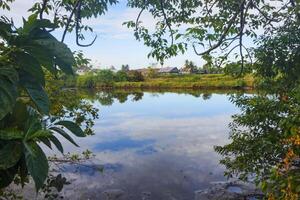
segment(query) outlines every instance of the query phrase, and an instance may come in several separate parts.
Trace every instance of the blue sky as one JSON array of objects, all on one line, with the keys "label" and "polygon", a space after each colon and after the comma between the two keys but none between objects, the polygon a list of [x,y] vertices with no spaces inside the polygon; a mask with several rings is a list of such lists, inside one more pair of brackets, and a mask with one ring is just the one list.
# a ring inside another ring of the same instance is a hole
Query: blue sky
[{"label": "blue sky", "polygon": [[[85,22],[94,28],[94,34],[87,33],[86,38],[88,40],[82,43],[89,43],[96,33],[98,37],[93,46],[85,48],[80,48],[75,45],[75,41],[74,34],[69,34],[65,41],[72,50],[73,51],[82,50],[87,57],[92,59],[93,62],[96,67],[103,66],[108,67],[112,65],[119,69],[122,64],[129,64],[131,68],[140,68],[149,66],[150,63],[156,63],[154,59],[148,59],[147,54],[149,53],[150,49],[143,45],[143,43],[135,40],[132,30],[130,30],[121,24],[126,21],[133,20],[137,17],[138,10],[126,7],[126,0],[120,0],[119,4],[109,7],[108,13],[106,15],[96,19],[91,19]],[[14,19],[16,26],[21,25],[22,16],[28,16],[28,10],[34,1],[35,0],[15,0],[11,7],[11,12],[6,12],[5,14]],[[200,65],[204,64],[200,57],[196,56],[193,51],[188,51],[185,55],[181,55],[166,61],[164,66],[182,67],[185,59],[191,60]],[[142,15],[141,20],[143,24],[153,28],[153,20],[150,15],[146,13],[147,14]],[[62,31],[60,30],[53,33],[57,38],[61,38]]]}]

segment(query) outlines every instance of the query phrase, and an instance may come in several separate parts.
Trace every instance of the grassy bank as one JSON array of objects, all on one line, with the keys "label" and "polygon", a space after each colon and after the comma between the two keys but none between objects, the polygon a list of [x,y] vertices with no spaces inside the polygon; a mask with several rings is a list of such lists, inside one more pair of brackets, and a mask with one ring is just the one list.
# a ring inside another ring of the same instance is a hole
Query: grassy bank
[{"label": "grassy bank", "polygon": [[219,74],[207,74],[203,75],[197,74],[195,75],[183,75],[177,76],[179,75],[165,76],[156,78],[148,79],[138,82],[127,82],[129,81],[121,82],[117,82],[113,83],[113,87],[121,89],[122,88],[131,88],[152,89],[150,88],[157,89],[161,89],[159,88],[166,89],[220,89],[241,88],[245,88],[254,89],[254,80],[252,76],[248,75],[244,77],[236,78],[227,75]]},{"label": "grassy bank", "polygon": [[248,74],[248,75],[241,77],[234,77],[229,75],[221,74],[186,74],[184,75],[180,74],[158,75],[154,77],[144,76],[142,74],[135,71],[131,72],[124,72],[120,71],[115,73],[107,70],[103,70],[96,74],[87,74],[78,76],[75,78],[73,77],[65,80],[66,86],[72,87],[85,88],[103,88],[130,89],[230,89],[243,88],[254,89],[254,80],[253,75]]}]

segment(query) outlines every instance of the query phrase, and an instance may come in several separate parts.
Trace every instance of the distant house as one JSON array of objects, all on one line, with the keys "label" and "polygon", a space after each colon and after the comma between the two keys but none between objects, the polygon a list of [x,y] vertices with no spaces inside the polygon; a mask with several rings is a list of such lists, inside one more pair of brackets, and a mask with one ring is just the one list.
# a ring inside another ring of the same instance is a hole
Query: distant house
[{"label": "distant house", "polygon": [[179,71],[177,67],[166,67],[164,68],[160,68],[158,72],[159,73],[163,74],[174,73],[179,73]]},{"label": "distant house", "polygon": [[146,75],[148,71],[148,69],[146,68],[143,68],[139,69],[135,69],[135,71],[137,71],[141,73],[142,75]]},{"label": "distant house", "polygon": [[194,69],[190,67],[184,67],[180,69],[180,73],[183,74],[193,74],[198,72]]},{"label": "distant house", "polygon": [[89,68],[82,66],[83,67],[79,67],[76,71],[76,74],[80,75],[84,75],[86,73],[90,71],[90,68]]},{"label": "distant house", "polygon": [[[146,75],[149,73],[150,68],[142,68],[140,69],[135,69],[135,71],[137,71],[141,73],[141,74],[145,76]],[[151,68],[152,69],[153,69],[155,73],[156,71],[156,73],[161,69],[155,68]]]}]

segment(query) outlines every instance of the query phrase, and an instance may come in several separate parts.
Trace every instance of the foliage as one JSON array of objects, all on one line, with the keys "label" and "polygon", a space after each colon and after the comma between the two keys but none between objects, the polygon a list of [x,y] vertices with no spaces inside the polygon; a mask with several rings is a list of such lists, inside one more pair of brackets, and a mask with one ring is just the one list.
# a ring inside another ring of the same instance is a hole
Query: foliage
[{"label": "foliage", "polygon": [[233,100],[236,104],[242,110],[242,114],[234,116],[234,120],[231,126],[231,135],[232,143],[228,144],[223,147],[218,147],[215,149],[225,157],[221,162],[227,167],[227,172],[228,176],[237,175],[242,179],[248,179],[252,174],[256,174],[256,182],[260,184],[270,199],[298,199],[300,191],[300,174],[299,157],[300,151],[299,134],[300,92],[299,83],[300,77],[299,73],[300,33],[298,27],[298,22],[291,20],[282,27],[277,29],[276,34],[264,36],[260,41],[260,45],[255,51],[257,59],[256,65],[257,76],[260,76],[260,94],[252,96],[242,96],[234,97]]},{"label": "foliage", "polygon": [[143,81],[136,81],[140,79],[135,78],[130,80],[127,74],[122,71],[118,71],[120,72],[115,73],[109,84],[103,84],[100,79],[95,78],[98,75],[87,74],[78,76],[77,81],[77,86],[81,88],[123,88],[154,88],[158,89],[163,88],[173,89],[180,88],[193,88],[197,89],[202,88],[224,88],[228,89],[233,88],[245,88],[243,87],[253,88],[255,87],[253,77],[252,75],[247,75],[243,77],[232,77],[227,75],[221,74],[198,74],[176,75],[166,75],[160,76],[156,71],[152,74],[147,72],[146,77]]},{"label": "foliage", "polygon": [[[140,11],[135,20],[125,23],[128,27],[132,29],[137,40],[142,40],[146,46],[151,48],[149,55],[156,58],[161,62],[180,53],[185,51],[191,47],[198,56],[204,56],[218,54],[216,60],[219,66],[229,58],[239,59],[242,66],[245,61],[251,61],[253,56],[250,50],[247,46],[249,39],[257,39],[259,35],[271,33],[276,27],[280,26],[290,19],[299,17],[299,2],[294,0],[288,1],[284,3],[280,0],[271,1],[257,0],[228,1],[218,0],[214,1],[208,0],[194,0],[188,1],[174,0],[170,1],[156,0],[143,1],[139,0],[129,0],[128,5],[133,8],[138,8]],[[153,17],[155,24],[154,30],[147,24],[142,24],[143,12],[149,12]],[[261,30],[264,30],[263,34]]]},{"label": "foliage", "polygon": [[198,74],[189,75],[169,75],[159,76],[155,78],[145,80],[141,82],[122,82],[114,83],[114,87],[119,89],[137,88],[145,89],[149,88],[156,89],[211,89],[219,89],[224,88],[222,89],[244,88],[244,87],[253,88],[255,87],[253,77],[249,75],[244,77],[234,78],[230,76],[227,76],[223,74],[204,74],[206,75]]},{"label": "foliage", "polygon": [[95,77],[96,79],[95,81],[98,83],[100,83],[104,85],[111,85],[114,79],[114,73],[110,70],[101,70],[97,72]]},{"label": "foliage", "polygon": [[114,76],[114,80],[117,82],[123,82],[128,80],[128,76],[126,72],[127,71],[121,70],[117,72],[116,72]]},{"label": "foliage", "polygon": [[12,25],[8,20],[1,20],[1,37],[4,41],[1,45],[1,60],[0,64],[1,70],[1,93],[0,122],[1,132],[0,137],[1,149],[0,153],[1,181],[1,188],[9,185],[17,173],[21,178],[22,185],[28,172],[35,182],[37,190],[40,189],[48,174],[48,163],[45,154],[37,143],[45,143],[50,147],[50,141],[62,151],[61,144],[54,134],[60,134],[74,143],[70,136],[64,131],[63,127],[71,129],[76,136],[81,137],[85,137],[84,133],[78,125],[70,121],[66,124],[62,124],[63,121],[56,120],[55,118],[45,121],[42,116],[49,115],[50,108],[50,104],[48,96],[44,89],[45,83],[44,73],[42,66],[52,73],[57,73],[58,69],[51,63],[55,62],[60,69],[67,73],[71,73],[74,60],[72,52],[68,49],[66,45],[58,41],[48,32],[44,29],[56,26],[47,20],[39,20],[36,15],[31,15],[21,28],[13,30]]},{"label": "foliage", "polygon": [[224,66],[223,70],[226,75],[230,75],[235,77],[238,76],[242,75],[249,74],[252,72],[252,68],[253,68],[251,64],[249,63],[245,63],[242,70],[241,65],[241,63],[237,62],[231,62],[233,63],[229,63]]},{"label": "foliage", "polygon": [[117,72],[114,72],[110,70],[98,70],[97,73],[87,73],[83,75],[78,76],[77,79],[77,86],[80,87],[92,88],[103,87],[111,87],[113,86],[115,82],[136,81],[141,81],[144,79],[142,74],[140,72],[134,71],[128,71],[128,72],[121,70]]},{"label": "foliage", "polygon": [[185,60],[185,64],[184,65],[183,70],[187,72],[196,73],[198,71],[197,67],[194,63],[193,61]]},{"label": "foliage", "polygon": [[46,80],[47,80],[45,89],[49,97],[50,103],[50,114],[56,118],[61,120],[66,119],[74,121],[82,127],[85,134],[88,135],[94,134],[92,128],[94,124],[94,119],[98,118],[98,109],[92,106],[93,105],[89,102],[82,100],[83,98],[77,90],[65,88],[65,81],[63,80],[57,79],[47,72],[46,76]]},{"label": "foliage", "polygon": [[132,71],[128,71],[127,74],[128,77],[128,81],[135,82],[140,82],[144,80],[144,78],[141,72],[134,70],[130,70]]},{"label": "foliage", "polygon": [[77,51],[79,52],[74,52],[74,56],[75,62],[73,65],[73,69],[76,73],[77,70],[90,71],[92,69],[91,60],[92,59],[87,58],[83,55],[82,51]]},{"label": "foliage", "polygon": [[[17,29],[12,22],[2,15],[0,19],[0,100],[0,188],[4,188],[19,177],[19,183],[26,184],[28,174],[33,178],[37,191],[42,187],[48,174],[49,165],[45,154],[38,144],[42,143],[51,148],[53,144],[63,154],[63,146],[56,137],[58,133],[75,145],[78,146],[69,134],[71,133],[78,137],[83,137],[87,134],[92,134],[91,127],[93,123],[92,119],[97,116],[96,111],[88,104],[83,102],[77,107],[72,105],[72,101],[67,103],[58,97],[57,91],[51,90],[51,86],[59,86],[53,78],[50,87],[45,78],[45,74],[51,74],[56,77],[61,76],[62,72],[68,74],[73,74],[73,67],[83,64],[87,64],[88,60],[83,58],[81,52],[77,53],[75,60],[72,52],[63,42],[68,31],[76,30],[76,43],[81,46],[88,46],[92,44],[82,45],[79,40],[85,39],[81,31],[91,29],[83,24],[81,20],[87,18],[104,14],[107,9],[107,5],[117,3],[113,0],[105,1],[92,1],[82,2],[81,0],[75,1],[45,0],[47,1],[36,2],[29,11],[33,13],[27,20],[23,19],[24,25]],[[60,42],[50,33],[59,27],[65,29]],[[1,9],[9,9],[9,4],[12,0],[0,1]],[[79,127],[85,122],[85,132]],[[56,107],[52,103],[64,103]],[[54,16],[53,21],[49,20],[50,16]],[[47,15],[48,19],[44,19],[43,15]]]},{"label": "foliage", "polygon": [[151,67],[148,67],[147,72],[146,74],[147,78],[154,78],[158,77],[158,73],[157,70]]}]

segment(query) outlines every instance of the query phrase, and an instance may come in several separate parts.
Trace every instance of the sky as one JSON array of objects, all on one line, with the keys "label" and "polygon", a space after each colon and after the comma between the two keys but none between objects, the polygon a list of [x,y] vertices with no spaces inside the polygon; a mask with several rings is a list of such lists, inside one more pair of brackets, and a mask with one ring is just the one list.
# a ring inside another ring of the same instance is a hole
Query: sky
[{"label": "sky", "polygon": [[[93,46],[83,48],[76,45],[74,34],[68,34],[65,41],[72,51],[82,50],[86,57],[92,59],[92,63],[96,68],[101,67],[109,67],[113,65],[118,69],[120,69],[122,64],[129,64],[130,68],[133,69],[147,67],[152,63],[157,63],[156,59],[147,58],[147,54],[150,52],[150,48],[144,46],[142,42],[136,41],[133,35],[133,31],[122,25],[124,21],[135,20],[138,14],[139,10],[126,7],[126,0],[120,0],[119,4],[109,7],[107,14],[95,19],[95,18],[87,20],[85,23],[89,25],[94,29],[94,33],[86,33],[86,40],[81,43],[89,43],[95,35],[97,35],[97,39]],[[30,14],[26,11],[34,4],[35,0],[16,0],[11,6],[11,11],[5,11],[5,15],[13,19],[16,26],[22,25],[22,17],[26,17]],[[180,55],[165,61],[164,66],[182,67],[186,59],[194,61],[198,65],[200,66],[204,64],[203,60],[190,49],[185,55]],[[148,13],[142,15],[140,20],[145,25],[153,28],[153,19]],[[62,34],[62,30],[54,32],[54,36],[60,39]]]}]

